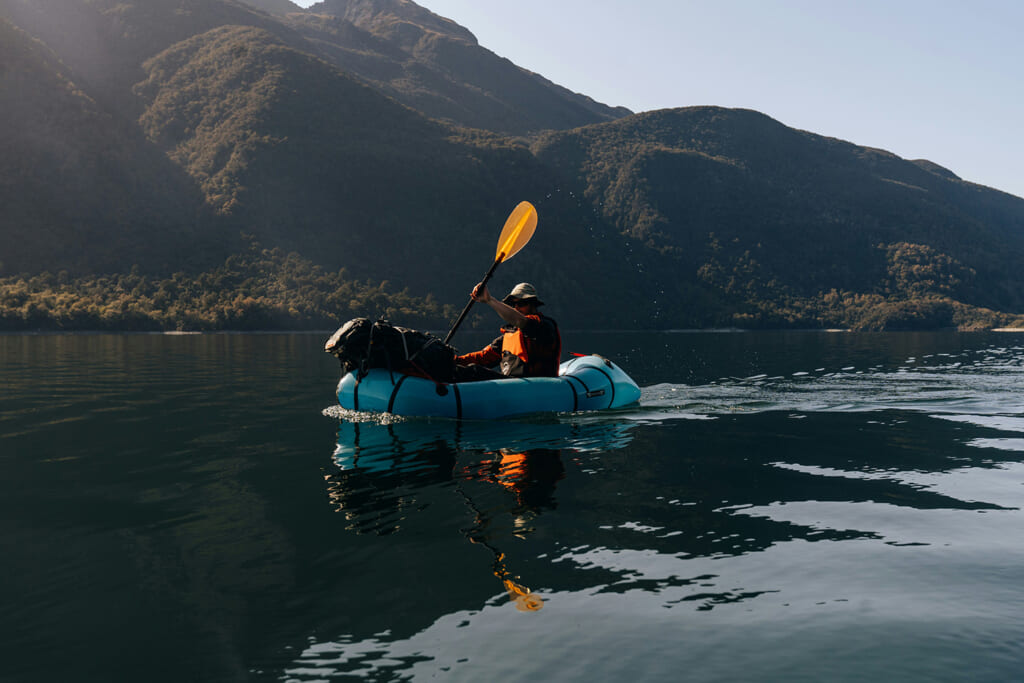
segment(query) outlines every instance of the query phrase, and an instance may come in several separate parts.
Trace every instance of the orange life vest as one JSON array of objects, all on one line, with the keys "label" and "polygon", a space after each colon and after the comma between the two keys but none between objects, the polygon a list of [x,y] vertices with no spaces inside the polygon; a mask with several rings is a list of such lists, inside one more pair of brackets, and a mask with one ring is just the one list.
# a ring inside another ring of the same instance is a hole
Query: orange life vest
[{"label": "orange life vest", "polygon": [[538,323],[551,325],[554,332],[554,344],[544,344],[525,335],[520,328],[505,329],[502,339],[500,368],[503,375],[510,376],[557,376],[559,367],[561,352],[561,342],[556,323],[550,318],[538,316],[528,316],[535,319]]}]

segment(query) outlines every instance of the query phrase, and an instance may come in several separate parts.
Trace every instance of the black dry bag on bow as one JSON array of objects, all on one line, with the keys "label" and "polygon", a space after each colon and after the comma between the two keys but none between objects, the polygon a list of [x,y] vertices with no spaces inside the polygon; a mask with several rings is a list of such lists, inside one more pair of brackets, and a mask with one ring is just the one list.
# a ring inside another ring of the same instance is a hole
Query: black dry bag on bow
[{"label": "black dry bag on bow", "polygon": [[422,376],[437,382],[449,382],[453,379],[455,364],[455,350],[431,334],[392,325],[384,320],[371,321],[366,318],[356,318],[347,322],[334,333],[325,344],[325,350],[338,358],[345,372],[357,371],[362,374],[371,368],[384,368],[404,374]]}]

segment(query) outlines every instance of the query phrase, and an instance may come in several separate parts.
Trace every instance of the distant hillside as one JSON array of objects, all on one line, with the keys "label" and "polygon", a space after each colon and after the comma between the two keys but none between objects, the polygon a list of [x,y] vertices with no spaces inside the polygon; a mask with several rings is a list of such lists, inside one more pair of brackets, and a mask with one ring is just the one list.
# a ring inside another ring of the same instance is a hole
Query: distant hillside
[{"label": "distant hillside", "polygon": [[0,251],[1,272],[54,270],[91,271],[128,270],[134,263],[156,271],[210,263],[227,255],[229,246],[209,233],[212,216],[184,170],[147,142],[141,132],[110,115],[72,81],[68,70],[51,51],[0,17],[0,101],[4,102],[0,117]]},{"label": "distant hillside", "polygon": [[325,0],[311,6],[304,15],[289,15],[288,22],[317,46],[326,59],[430,117],[447,120],[457,124],[509,134],[520,134],[547,129],[571,128],[614,119],[631,113],[623,107],[610,107],[570,91],[524,69],[480,46],[470,31],[407,0]]},{"label": "distant hillside", "polygon": [[[566,91],[490,53],[465,29],[406,0],[329,0],[305,11],[280,2],[225,0],[0,0],[0,306],[0,325],[22,329],[87,325],[186,326],[322,325],[336,306],[338,315],[395,311],[423,321],[464,303],[468,291],[489,265],[497,233],[514,204],[529,199],[540,212],[540,226],[528,249],[497,271],[496,292],[520,280],[534,281],[566,327],[845,327],[891,329],[1005,326],[1024,305],[1024,200],[963,181],[947,168],[791,128],[754,111],[694,107],[631,115]],[[327,290],[354,291],[345,306]],[[255,242],[274,257],[250,259]],[[254,274],[237,276],[240,257]]]},{"label": "distant hillside", "polygon": [[578,130],[546,133],[532,148],[539,159],[576,181],[579,192],[624,234],[663,258],[661,278],[667,283],[702,282],[724,292],[739,278],[748,288],[757,283],[757,297],[810,296],[833,289],[885,293],[892,265],[886,246],[901,243],[922,245],[959,263],[960,275],[947,281],[940,291],[970,304],[1006,310],[1024,310],[1024,293],[1015,272],[1024,255],[1024,200],[963,181],[934,163],[905,161],[890,153],[791,129],[757,112],[707,107],[652,112]]},{"label": "distant hillside", "polygon": [[330,268],[345,266],[357,275],[387,279],[401,277],[404,283],[452,296],[466,292],[469,275],[454,287],[447,282],[450,271],[469,262],[482,271],[480,256],[488,253],[506,214],[520,197],[537,195],[536,179],[545,174],[526,149],[490,136],[457,137],[451,129],[423,117],[309,55],[291,49],[261,29],[225,26],[184,41],[145,64],[149,77],[135,88],[146,107],[139,121],[146,135],[196,180],[211,207],[264,242],[311,255]]},{"label": "distant hillside", "polygon": [[293,48],[313,53],[429,116],[496,132],[520,134],[533,130],[573,127],[613,119],[631,112],[610,107],[556,85],[480,47],[469,31],[406,0],[328,0],[305,10],[285,0],[68,0],[60,3],[31,0],[0,0],[0,14],[45,42],[72,68],[78,81],[115,107],[131,107],[130,87],[144,77],[140,69],[144,61],[182,40],[221,26],[248,26],[265,29]]},{"label": "distant hillside", "polygon": [[289,13],[304,11],[301,7],[290,0],[245,0],[247,4],[256,8],[275,15],[285,15]]},{"label": "distant hillside", "polygon": [[[474,256],[493,250],[491,233],[471,230],[454,243],[441,235],[453,226],[500,226],[508,209],[525,196],[536,197],[544,175],[523,145],[483,134],[464,134],[429,121],[325,62],[320,51],[286,25],[238,3],[215,0],[124,2],[101,0],[68,3],[60,9],[24,0],[0,0],[0,10],[22,22],[61,53],[52,60],[65,66],[65,80],[81,92],[99,93],[88,105],[108,123],[50,127],[44,136],[31,132],[53,99],[24,98],[21,108],[0,111],[5,134],[27,145],[10,163],[31,158],[49,145],[57,150],[89,143],[97,154],[135,141],[132,154],[150,153],[148,161],[117,154],[128,166],[121,172],[146,177],[162,168],[176,179],[155,181],[162,195],[150,200],[127,185],[116,189],[132,193],[118,200],[89,185],[103,178],[89,169],[94,162],[74,154],[71,161],[50,154],[35,163],[39,176],[53,178],[59,166],[79,181],[63,187],[41,186],[13,193],[8,211],[32,217],[7,228],[39,239],[10,240],[25,246],[5,253],[8,272],[44,268],[88,272],[142,266],[210,265],[224,259],[242,231],[269,243],[316,255],[319,262],[367,277],[394,278],[395,265],[416,256],[413,267],[402,267],[396,276],[408,284],[462,297],[473,274],[455,284],[444,275],[453,268],[482,269],[458,262],[463,250]],[[47,240],[51,222],[80,234],[104,234],[133,211],[132,204],[159,210],[160,218],[131,221],[146,240],[94,239],[88,249],[65,236]],[[72,209],[99,201],[116,219],[99,210],[52,218],[39,212],[66,205]],[[203,239],[175,240],[184,227],[201,230]],[[179,250],[209,243],[218,244],[183,258]],[[197,229],[198,215],[216,212],[216,220]],[[389,251],[378,248],[382,236],[392,241]],[[371,35],[338,18],[360,37]],[[157,264],[151,251],[168,257]],[[164,249],[164,237],[179,249]]]},{"label": "distant hillside", "polygon": [[467,29],[408,0],[323,0],[308,7],[308,12],[315,15],[326,14],[348,21],[361,28],[401,46],[407,50],[413,50],[425,36],[435,34],[458,41],[477,44],[475,36]]},{"label": "distant hillside", "polygon": [[282,32],[286,30],[280,22],[235,0],[69,0],[58,2],[51,0],[0,0],[0,14],[47,44],[66,65],[79,85],[114,112],[136,113],[131,95],[131,86],[143,78],[142,64],[147,59],[182,40],[217,27],[227,25],[249,25]]}]

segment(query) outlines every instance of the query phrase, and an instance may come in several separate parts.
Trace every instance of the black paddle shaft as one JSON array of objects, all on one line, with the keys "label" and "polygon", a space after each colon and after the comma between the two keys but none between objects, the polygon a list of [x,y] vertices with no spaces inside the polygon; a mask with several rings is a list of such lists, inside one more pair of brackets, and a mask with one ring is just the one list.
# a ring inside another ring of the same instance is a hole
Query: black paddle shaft
[{"label": "black paddle shaft", "polygon": [[[472,296],[443,341],[448,344],[472,307],[475,302]],[[505,257],[503,252],[493,263],[485,275],[480,284],[486,285],[492,276],[498,266]]]}]

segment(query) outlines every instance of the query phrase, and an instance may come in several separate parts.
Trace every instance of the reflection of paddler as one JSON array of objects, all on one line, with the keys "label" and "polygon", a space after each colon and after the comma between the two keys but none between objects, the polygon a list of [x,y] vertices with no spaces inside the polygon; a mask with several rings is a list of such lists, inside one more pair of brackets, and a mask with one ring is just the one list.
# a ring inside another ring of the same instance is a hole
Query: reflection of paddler
[{"label": "reflection of paddler", "polygon": [[515,583],[511,578],[504,564],[504,553],[497,552],[494,567],[495,575],[501,580],[510,597],[514,602],[518,611],[538,611],[543,608],[543,599],[528,588],[520,584]]},{"label": "reflection of paddler", "polygon": [[[331,503],[348,521],[346,528],[359,533],[387,534],[399,531],[406,516],[423,509],[418,500],[418,488],[451,481],[476,516],[471,528],[461,530],[471,542],[487,547],[494,555],[492,570],[513,602],[520,611],[537,611],[543,607],[543,600],[507,570],[505,555],[490,542],[524,534],[532,518],[544,508],[555,508],[554,493],[557,483],[567,475],[562,457],[563,449],[571,458],[580,453],[615,450],[631,442],[631,425],[599,422],[466,422],[401,420],[384,422],[339,420],[337,444],[332,458],[338,469],[325,476]],[[478,480],[500,499],[485,512],[472,500],[470,493]],[[511,514],[513,528],[493,529],[491,524]],[[465,465],[468,455],[484,458]],[[487,482],[501,485],[501,490],[486,486]],[[506,490],[515,497],[511,505]]]},{"label": "reflection of paddler", "polygon": [[476,476],[470,473],[470,477],[499,484],[515,494],[518,505],[533,511],[542,508],[555,508],[554,492],[557,482],[565,477],[565,468],[562,462],[560,450],[539,448],[520,452],[508,451],[504,449],[495,454],[497,458],[479,463]]},{"label": "reflection of paddler", "polygon": [[[483,538],[479,532],[472,532],[469,536],[469,540],[473,543],[485,546],[494,554],[495,560],[492,566],[492,570],[497,578],[501,581],[511,600],[519,611],[537,611],[543,608],[543,599],[538,595],[534,593],[527,587],[514,581],[505,564],[505,555]],[[481,526],[483,521],[479,516],[476,522]]]},{"label": "reflection of paddler", "polygon": [[[468,468],[463,472],[466,479],[497,483],[516,494],[517,509],[510,510],[515,528],[514,535],[519,536],[526,521],[522,512],[533,512],[535,508],[524,501],[533,492],[537,491],[537,482],[541,482],[545,490],[541,497],[544,503],[553,505],[551,495],[556,481],[565,475],[558,450],[536,449],[524,452],[500,452],[497,459],[482,462],[475,468],[475,472]],[[461,485],[458,490],[475,514],[473,527],[465,531],[471,543],[482,545],[490,550],[495,558],[492,568],[494,574],[501,582],[519,611],[537,611],[543,608],[543,599],[515,580],[507,568],[504,553],[489,542],[487,530],[493,517],[479,508]],[[537,461],[558,466],[540,468],[546,472],[557,472],[557,476],[538,478],[534,465]]]}]

